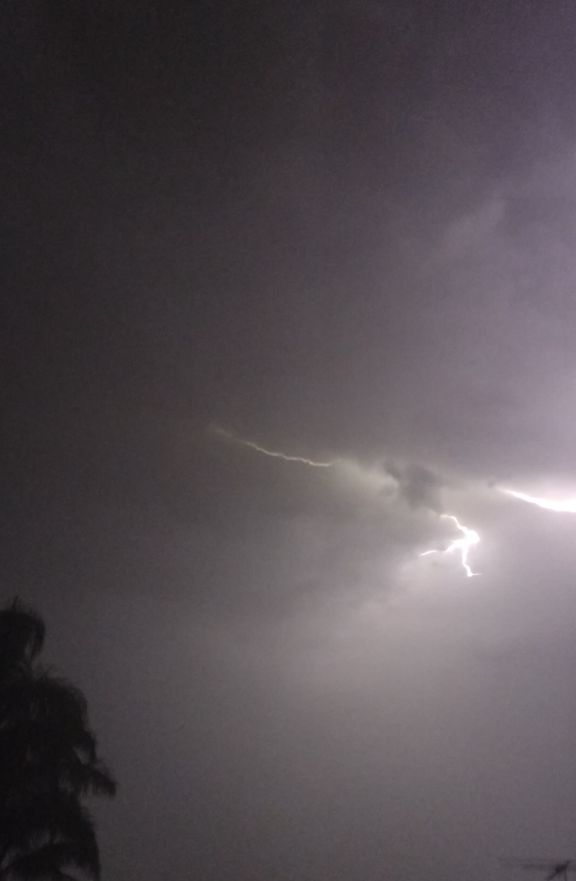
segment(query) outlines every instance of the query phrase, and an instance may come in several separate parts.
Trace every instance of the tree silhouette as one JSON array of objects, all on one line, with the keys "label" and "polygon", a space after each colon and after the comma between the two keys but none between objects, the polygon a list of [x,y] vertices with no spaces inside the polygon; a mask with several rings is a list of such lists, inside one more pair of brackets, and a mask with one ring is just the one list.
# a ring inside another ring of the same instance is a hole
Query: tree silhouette
[{"label": "tree silhouette", "polygon": [[114,796],[116,784],[98,756],[96,739],[89,726],[86,700],[81,691],[39,664],[38,657],[44,645],[45,629],[43,621],[37,613],[17,600],[0,612],[0,881],[77,881],[74,872],[97,879],[100,872],[98,847],[92,818],[82,802],[89,795]]}]

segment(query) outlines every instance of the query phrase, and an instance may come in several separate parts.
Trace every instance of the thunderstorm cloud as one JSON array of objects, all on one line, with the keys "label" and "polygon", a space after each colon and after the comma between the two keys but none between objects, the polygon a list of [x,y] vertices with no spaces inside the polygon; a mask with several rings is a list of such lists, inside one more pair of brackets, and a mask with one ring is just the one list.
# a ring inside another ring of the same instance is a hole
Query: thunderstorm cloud
[{"label": "thunderstorm cloud", "polygon": [[[3,3],[3,288],[10,308],[2,320],[4,464],[2,546],[6,599],[18,593],[47,616],[50,660],[86,690],[102,749],[121,782],[118,799],[98,817],[106,876],[126,879],[201,878],[207,881],[380,881],[384,878],[439,881],[517,881],[498,856],[574,857],[576,700],[576,517],[571,513],[576,492],[576,9],[573,3],[377,0],[248,4],[224,2],[49,4],[25,0]],[[480,536],[468,555],[476,577],[468,578],[453,543],[464,536],[453,519]]]}]

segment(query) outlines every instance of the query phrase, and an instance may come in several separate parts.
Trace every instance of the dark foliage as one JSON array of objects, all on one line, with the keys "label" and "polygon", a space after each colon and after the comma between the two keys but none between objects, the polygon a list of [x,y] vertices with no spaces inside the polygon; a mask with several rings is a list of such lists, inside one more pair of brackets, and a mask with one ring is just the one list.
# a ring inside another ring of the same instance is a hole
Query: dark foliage
[{"label": "dark foliage", "polygon": [[0,881],[70,881],[78,875],[98,878],[100,869],[98,848],[92,818],[81,802],[86,795],[114,796],[116,785],[109,772],[98,757],[96,740],[89,726],[86,700],[81,691],[70,683],[43,668],[38,661],[45,637],[44,623],[35,611],[16,601],[0,612]]}]

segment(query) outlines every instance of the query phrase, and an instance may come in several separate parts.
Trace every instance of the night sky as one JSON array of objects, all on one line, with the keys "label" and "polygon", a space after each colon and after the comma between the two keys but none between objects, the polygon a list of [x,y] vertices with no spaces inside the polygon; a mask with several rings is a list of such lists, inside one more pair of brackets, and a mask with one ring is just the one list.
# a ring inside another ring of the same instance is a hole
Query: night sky
[{"label": "night sky", "polygon": [[[556,501],[576,497],[576,4],[567,0],[291,0],[167,0],[1,0],[0,19],[2,210],[2,567],[4,600],[18,594],[46,616],[49,660],[85,690],[102,751],[121,783],[116,801],[97,807],[105,881],[384,881],[518,881],[525,875],[499,867],[499,856],[576,857],[576,514],[553,512],[505,494],[505,488]],[[476,577],[468,578],[457,551],[441,553],[463,535],[446,513],[481,536],[468,558]]]}]

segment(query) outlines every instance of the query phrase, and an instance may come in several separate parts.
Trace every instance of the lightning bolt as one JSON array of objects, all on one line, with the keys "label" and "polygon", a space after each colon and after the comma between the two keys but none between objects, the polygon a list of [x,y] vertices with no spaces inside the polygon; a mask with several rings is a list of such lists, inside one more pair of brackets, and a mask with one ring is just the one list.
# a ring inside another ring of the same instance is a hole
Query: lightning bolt
[{"label": "lightning bolt", "polygon": [[[300,456],[289,455],[281,451],[268,449],[248,439],[243,438],[219,426],[212,425],[209,429],[216,435],[266,456],[287,462],[296,463],[315,468],[333,468],[342,461],[337,459],[325,461],[314,460]],[[475,530],[461,524],[456,515],[442,514],[442,518],[451,520],[462,534],[461,538],[454,539],[445,550],[431,549],[423,552],[419,556],[425,556],[437,553],[450,553],[455,551],[459,553],[461,563],[468,577],[473,577],[479,574],[473,571],[468,561],[469,553],[472,548],[480,542],[480,536]]]},{"label": "lightning bolt", "polygon": [[562,500],[556,500],[543,497],[534,496],[524,493],[508,489],[501,489],[501,492],[514,498],[539,507],[543,509],[561,513],[567,513],[576,514],[576,499],[574,497]]},{"label": "lightning bolt", "polygon": [[468,561],[470,550],[480,542],[480,537],[477,531],[461,524],[456,515],[442,514],[442,518],[451,520],[462,534],[462,537],[454,539],[445,550],[431,549],[423,552],[419,555],[422,557],[438,553],[447,553],[458,552],[460,555],[460,562],[466,573],[467,577],[473,577],[481,574],[473,571]]},{"label": "lightning bolt", "polygon": [[288,462],[293,462],[316,468],[329,468],[333,467],[337,464],[337,460],[327,461],[317,461],[299,456],[289,455],[282,452],[268,449],[252,441],[243,438],[219,427],[213,427],[211,431],[225,438],[269,457],[279,459]]}]

